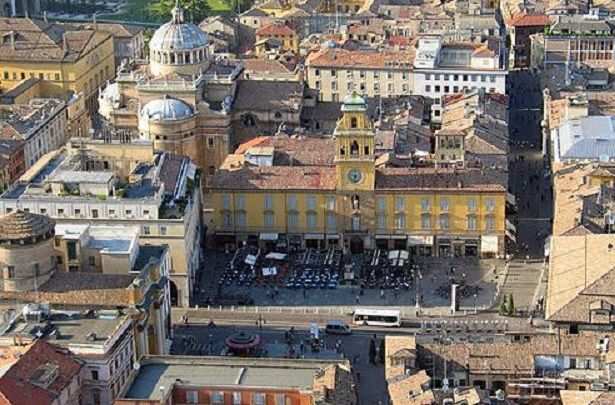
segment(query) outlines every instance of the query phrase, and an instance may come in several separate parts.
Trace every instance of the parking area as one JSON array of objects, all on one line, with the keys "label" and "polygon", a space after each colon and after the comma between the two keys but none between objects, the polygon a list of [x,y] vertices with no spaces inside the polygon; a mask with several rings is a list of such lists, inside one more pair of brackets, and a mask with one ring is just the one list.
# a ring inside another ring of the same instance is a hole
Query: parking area
[{"label": "parking area", "polygon": [[415,257],[402,250],[372,250],[359,255],[345,255],[337,249],[319,250],[311,249],[292,253],[272,252],[266,253],[255,247],[247,246],[230,253],[211,250],[206,253],[206,266],[203,270],[197,296],[201,305],[316,306],[417,306],[417,301],[422,309],[451,306],[451,285],[455,283],[458,306],[468,309],[481,309],[491,305],[504,272],[504,262],[496,259]]}]

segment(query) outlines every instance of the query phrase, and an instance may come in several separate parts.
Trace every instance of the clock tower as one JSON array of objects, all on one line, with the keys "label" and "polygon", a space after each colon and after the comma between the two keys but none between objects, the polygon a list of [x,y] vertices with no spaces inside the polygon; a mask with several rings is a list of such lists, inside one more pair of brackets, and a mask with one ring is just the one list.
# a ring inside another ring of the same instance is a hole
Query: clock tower
[{"label": "clock tower", "polygon": [[366,101],[355,92],[345,98],[341,106],[342,116],[338,122],[334,133],[336,149],[335,161],[336,167],[337,189],[341,191],[374,191],[375,180],[374,131],[368,116]]}]

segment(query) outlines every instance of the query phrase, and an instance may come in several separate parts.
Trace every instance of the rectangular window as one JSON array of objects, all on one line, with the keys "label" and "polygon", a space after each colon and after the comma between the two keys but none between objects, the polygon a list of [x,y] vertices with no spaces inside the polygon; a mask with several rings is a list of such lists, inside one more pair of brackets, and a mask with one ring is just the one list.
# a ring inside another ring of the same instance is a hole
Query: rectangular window
[{"label": "rectangular window", "polygon": [[128,209],[126,210],[125,211],[125,215],[127,216],[131,216],[132,214],[132,210]]},{"label": "rectangular window", "polygon": [[467,218],[467,229],[473,231],[477,229],[477,219],[475,215],[468,215]]},{"label": "rectangular window", "polygon": [[81,210],[79,209],[74,209],[74,215],[79,215],[81,214]]},{"label": "rectangular window", "polygon": [[405,215],[401,214],[397,214],[395,218],[395,228],[398,229],[405,229],[406,226]]},{"label": "rectangular window", "polygon": [[167,233],[167,227],[165,226],[161,226],[160,225],[159,230],[160,235],[165,236]]},{"label": "rectangular window", "polygon": [[145,225],[141,228],[143,228],[143,234],[146,235],[150,235],[151,231],[150,233],[150,226]]},{"label": "rectangular window", "polygon": [[308,212],[306,215],[307,228],[314,229],[317,227],[317,214],[314,212]]},{"label": "rectangular window", "polygon": [[109,211],[108,211],[110,216],[114,216],[115,214],[115,210],[113,209],[109,209]]},{"label": "rectangular window", "polygon": [[327,196],[326,199],[326,208],[329,210],[334,211],[335,209],[336,204],[336,200],[335,196]]},{"label": "rectangular window", "polygon": [[335,230],[336,228],[336,214],[333,212],[328,212],[327,215],[327,228],[330,230]]},{"label": "rectangular window", "polygon": [[89,256],[88,261],[88,262],[90,266],[94,266],[96,265],[96,261],[94,256]]},{"label": "rectangular window", "polygon": [[449,202],[447,198],[440,198],[440,211],[444,212],[448,212],[449,208]]},{"label": "rectangular window", "polygon": [[267,210],[273,210],[273,199],[272,195],[268,194],[264,195],[264,209]]},{"label": "rectangular window", "polygon": [[211,395],[211,405],[223,405],[224,403],[224,393],[222,392],[212,392]]},{"label": "rectangular window", "polygon": [[429,85],[425,85],[425,91],[426,93],[430,93],[431,91],[431,86]]},{"label": "rectangular window", "polygon": [[398,196],[397,198],[396,196],[395,203],[396,211],[403,211],[405,208],[405,201],[404,197]]},{"label": "rectangular window", "polygon": [[236,214],[236,223],[238,227],[245,227],[246,225],[246,212],[244,211],[238,211]]},{"label": "rectangular window", "polygon": [[245,195],[242,195],[240,194],[236,196],[236,209],[241,210],[245,210]]},{"label": "rectangular window", "polygon": [[386,211],[386,197],[377,197],[377,210],[382,212]]},{"label": "rectangular window", "polygon": [[421,209],[423,212],[428,211],[430,211],[430,200],[427,198],[422,198],[421,201]]},{"label": "rectangular window", "polygon": [[296,210],[297,208],[297,199],[296,195],[289,195],[287,201],[287,205],[288,209]]},{"label": "rectangular window", "polygon": [[431,218],[430,214],[422,214],[421,217],[421,229],[423,230],[427,230],[431,229]]},{"label": "rectangular window", "polygon": [[576,358],[570,358],[570,364],[569,368],[571,369],[575,369],[577,368],[576,365]]},{"label": "rectangular window", "polygon": [[186,391],[186,402],[190,404],[195,404],[199,402],[199,395],[198,391],[190,390],[192,391]]},{"label": "rectangular window", "polygon": [[240,392],[233,392],[232,395],[232,405],[242,405],[241,400],[242,402],[242,397]]},{"label": "rectangular window", "polygon": [[315,76],[320,76],[320,71],[319,69],[315,69],[314,72]]},{"label": "rectangular window", "polygon": [[386,227],[386,214],[382,212],[378,213],[377,213],[376,217],[377,223],[377,228],[380,229],[385,229]]},{"label": "rectangular window", "polygon": [[306,206],[307,210],[316,210],[316,197],[314,196],[306,196]]},{"label": "rectangular window", "polygon": [[440,218],[440,229],[445,230],[449,229],[449,215],[447,214],[441,214],[439,220]]},{"label": "rectangular window", "polygon": [[298,225],[298,214],[295,210],[295,212],[289,212],[288,215],[288,226],[291,227],[297,227]]},{"label": "rectangular window", "polygon": [[264,214],[264,226],[270,228],[274,226],[274,213],[271,211],[266,211]]},{"label": "rectangular window", "polygon": [[487,231],[493,231],[495,228],[495,220],[494,216],[490,215],[489,214],[486,218],[485,227]]},{"label": "rectangular window", "polygon": [[467,207],[469,212],[475,212],[477,208],[477,203],[476,199],[472,198],[469,198],[467,202]]},{"label": "rectangular window", "polygon": [[76,260],[77,258],[77,249],[76,242],[74,241],[67,241],[67,250],[68,260]]},{"label": "rectangular window", "polygon": [[330,72],[332,77],[337,77],[337,73],[336,70],[331,70]]},{"label": "rectangular window", "polygon": [[285,394],[275,394],[275,405],[286,405],[286,398]]},{"label": "rectangular window", "polygon": [[99,374],[97,370],[91,370],[91,379],[96,381],[97,380],[99,379]]},{"label": "rectangular window", "polygon": [[231,207],[230,195],[226,194],[225,193],[222,197],[223,208],[230,211]]},{"label": "rectangular window", "polygon": [[265,405],[265,403],[266,397],[264,393],[253,393],[252,404],[255,405]]},{"label": "rectangular window", "polygon": [[485,201],[485,207],[487,212],[490,213],[494,212],[495,208],[495,200],[492,198],[487,198]]}]

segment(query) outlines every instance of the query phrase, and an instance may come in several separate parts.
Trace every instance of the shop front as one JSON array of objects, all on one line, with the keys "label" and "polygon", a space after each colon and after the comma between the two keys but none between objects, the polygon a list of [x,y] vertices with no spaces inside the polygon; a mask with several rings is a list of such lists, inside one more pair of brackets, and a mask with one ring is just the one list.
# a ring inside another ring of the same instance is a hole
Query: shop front
[{"label": "shop front", "polygon": [[407,244],[411,255],[416,256],[421,256],[428,257],[433,255],[433,244],[434,236],[407,235]]},{"label": "shop front", "polygon": [[324,249],[325,245],[325,234],[307,233],[304,236],[305,244],[305,248],[320,249]]}]

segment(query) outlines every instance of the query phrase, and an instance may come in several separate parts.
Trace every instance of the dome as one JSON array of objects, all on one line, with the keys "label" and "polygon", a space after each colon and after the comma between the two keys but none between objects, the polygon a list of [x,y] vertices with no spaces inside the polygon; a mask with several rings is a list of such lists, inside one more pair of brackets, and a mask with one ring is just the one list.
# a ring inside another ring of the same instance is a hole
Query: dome
[{"label": "dome", "polygon": [[341,110],[342,112],[359,111],[366,111],[367,107],[365,99],[358,94],[357,92],[353,92],[353,93],[345,97],[342,104]]},{"label": "dome", "polygon": [[205,47],[208,43],[207,34],[196,25],[191,23],[185,23],[182,9],[177,7],[172,10],[173,17],[171,21],[163,25],[154,32],[149,44],[149,49],[156,51],[174,51],[191,50]]},{"label": "dome", "polygon": [[17,210],[0,218],[0,241],[7,242],[5,241],[13,242],[31,239],[29,238],[40,239],[45,239],[53,234],[55,224],[53,220],[46,216]]},{"label": "dome", "polygon": [[140,114],[142,118],[150,120],[161,121],[181,120],[193,116],[193,110],[188,104],[181,100],[166,96],[162,99],[158,99],[148,102],[142,109]]}]

